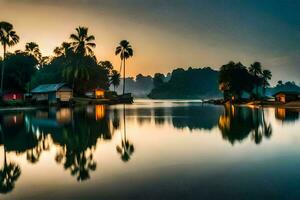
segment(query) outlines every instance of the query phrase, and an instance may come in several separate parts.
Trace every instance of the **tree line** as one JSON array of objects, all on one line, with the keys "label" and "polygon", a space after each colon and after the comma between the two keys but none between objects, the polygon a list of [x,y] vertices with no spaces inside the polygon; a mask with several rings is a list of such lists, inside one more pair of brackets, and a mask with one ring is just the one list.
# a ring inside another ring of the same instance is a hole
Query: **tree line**
[{"label": "tree line", "polygon": [[[115,55],[120,56],[121,63],[120,71],[115,70],[110,61],[98,61],[94,53],[96,45],[94,35],[89,34],[89,28],[81,26],[77,27],[74,33],[70,34],[69,41],[65,42],[55,48],[52,56],[43,56],[37,43],[33,42],[26,43],[24,50],[16,50],[14,53],[8,52],[8,49],[19,43],[20,39],[11,23],[5,22],[0,22],[0,42],[3,48],[3,56],[0,60],[1,64],[1,94],[6,91],[15,90],[19,90],[25,92],[29,92],[32,88],[42,84],[47,84],[65,82],[72,86],[75,94],[79,95],[83,95],[85,91],[98,88],[108,89],[111,84],[114,88],[120,85],[121,71],[123,71],[123,82],[125,82],[125,73],[126,60],[133,56],[133,49],[130,43],[126,40],[121,41],[115,50]],[[123,94],[125,91],[125,84],[123,84]]]},{"label": "tree line", "polygon": [[[232,99],[241,99],[244,92],[248,93],[251,98],[258,99],[264,97],[266,89],[266,87],[270,85],[268,80],[271,80],[272,75],[271,71],[263,68],[260,62],[255,62],[248,67],[244,66],[240,61],[236,63],[232,61],[227,64],[221,66],[219,74],[219,89],[223,92],[225,100]],[[262,88],[263,94],[259,93],[259,88]]]}]

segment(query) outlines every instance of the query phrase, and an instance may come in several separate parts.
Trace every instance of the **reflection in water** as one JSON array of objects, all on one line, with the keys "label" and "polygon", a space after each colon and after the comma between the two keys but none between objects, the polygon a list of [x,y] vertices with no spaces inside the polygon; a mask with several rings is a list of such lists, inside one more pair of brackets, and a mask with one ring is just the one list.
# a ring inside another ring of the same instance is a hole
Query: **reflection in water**
[{"label": "reflection in water", "polygon": [[[247,138],[251,139],[255,144],[260,144],[265,138],[271,138],[273,131],[273,127],[269,119],[267,111],[263,108],[258,108],[236,107],[229,105],[223,106],[214,106],[198,104],[175,104],[166,106],[157,105],[149,107],[141,105],[122,106],[107,107],[102,105],[82,107],[73,109],[65,108],[58,109],[52,108],[46,110],[24,111],[0,114],[1,130],[0,144],[3,148],[4,152],[4,163],[0,173],[0,193],[6,193],[12,191],[21,173],[21,167],[14,162],[7,161],[7,152],[13,152],[18,156],[25,155],[28,162],[32,164],[38,163],[43,152],[48,151],[53,147],[56,151],[54,160],[78,181],[83,181],[88,180],[97,168],[97,162],[94,156],[95,152],[100,144],[99,140],[111,141],[115,134],[120,133],[121,142],[116,147],[117,154],[123,162],[128,162],[135,151],[134,145],[129,139],[126,124],[134,124],[139,128],[155,126],[157,128],[163,128],[163,126],[170,126],[177,129],[186,129],[186,132],[213,133],[220,132],[223,140],[232,144],[243,141]],[[299,120],[299,112],[279,108],[275,110],[275,118],[284,122]],[[159,137],[154,134],[153,137]]]},{"label": "reflection in water", "polygon": [[190,130],[197,129],[201,129],[210,130],[216,126],[219,117],[222,112],[222,107],[208,106],[190,106],[188,107],[176,107],[172,108],[171,113],[172,119],[172,123],[175,128],[189,128]]},{"label": "reflection in water", "polygon": [[[21,174],[21,171],[20,167],[16,163],[7,161],[7,154],[5,146],[4,147],[4,161],[3,166],[0,170],[0,193],[6,193],[11,192],[14,188],[15,187],[15,183],[18,179]],[[2,125],[0,125],[0,129],[1,139],[4,144],[5,139],[5,135],[3,133]]]},{"label": "reflection in water", "polygon": [[121,156],[122,161],[126,162],[129,161],[130,158],[134,151],[134,147],[132,143],[128,140],[126,130],[126,114],[125,103],[123,106],[123,133],[121,133],[121,145],[118,145],[116,148],[117,151]]},{"label": "reflection in water", "polygon": [[286,123],[290,122],[294,122],[298,120],[299,120],[299,112],[296,111],[291,109],[281,108],[276,108],[275,111],[275,115],[276,119],[277,119],[283,122],[283,123],[288,122]]},{"label": "reflection in water", "polygon": [[250,133],[253,141],[257,144],[261,143],[263,137],[270,138],[272,133],[272,127],[270,123],[266,122],[265,117],[265,112],[263,108],[255,108],[251,109],[244,107],[235,107],[226,103],[224,113],[220,116],[218,125],[221,132],[223,138],[233,144],[238,141],[241,141],[248,137]]}]

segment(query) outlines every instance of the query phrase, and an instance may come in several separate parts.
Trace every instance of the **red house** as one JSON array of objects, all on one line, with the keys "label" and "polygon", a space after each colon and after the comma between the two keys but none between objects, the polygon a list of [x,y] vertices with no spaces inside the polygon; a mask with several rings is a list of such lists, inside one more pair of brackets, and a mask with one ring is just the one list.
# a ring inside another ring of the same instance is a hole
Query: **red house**
[{"label": "red house", "polygon": [[3,100],[4,102],[17,101],[23,101],[24,99],[24,94],[20,92],[12,91],[14,92],[5,92],[3,96]]}]

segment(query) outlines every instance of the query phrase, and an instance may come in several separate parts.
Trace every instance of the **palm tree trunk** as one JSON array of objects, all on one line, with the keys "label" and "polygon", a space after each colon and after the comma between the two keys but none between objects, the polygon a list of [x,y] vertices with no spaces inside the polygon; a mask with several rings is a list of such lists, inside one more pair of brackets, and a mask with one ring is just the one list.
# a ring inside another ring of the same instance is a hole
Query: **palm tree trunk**
[{"label": "palm tree trunk", "polygon": [[4,79],[4,74],[5,68],[5,64],[6,50],[6,44],[4,44],[3,47],[4,52],[3,53],[2,69],[1,72],[2,70],[1,75],[1,97],[3,94],[3,87],[4,83],[3,85]]},{"label": "palm tree trunk", "polygon": [[123,66],[124,67],[123,74],[123,96],[125,93],[125,60],[126,60],[123,56],[123,63],[124,61]]}]

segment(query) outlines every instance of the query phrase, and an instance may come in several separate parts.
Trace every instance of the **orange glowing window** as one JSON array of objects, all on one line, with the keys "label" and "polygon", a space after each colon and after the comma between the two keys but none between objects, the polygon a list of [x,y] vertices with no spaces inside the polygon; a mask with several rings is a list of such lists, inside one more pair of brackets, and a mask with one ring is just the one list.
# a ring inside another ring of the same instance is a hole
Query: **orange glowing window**
[{"label": "orange glowing window", "polygon": [[95,109],[96,111],[95,112],[95,116],[96,120],[99,120],[104,118],[105,114],[105,109],[104,105],[96,105]]},{"label": "orange glowing window", "polygon": [[103,98],[104,96],[104,90],[95,90],[95,94],[96,98]]}]

